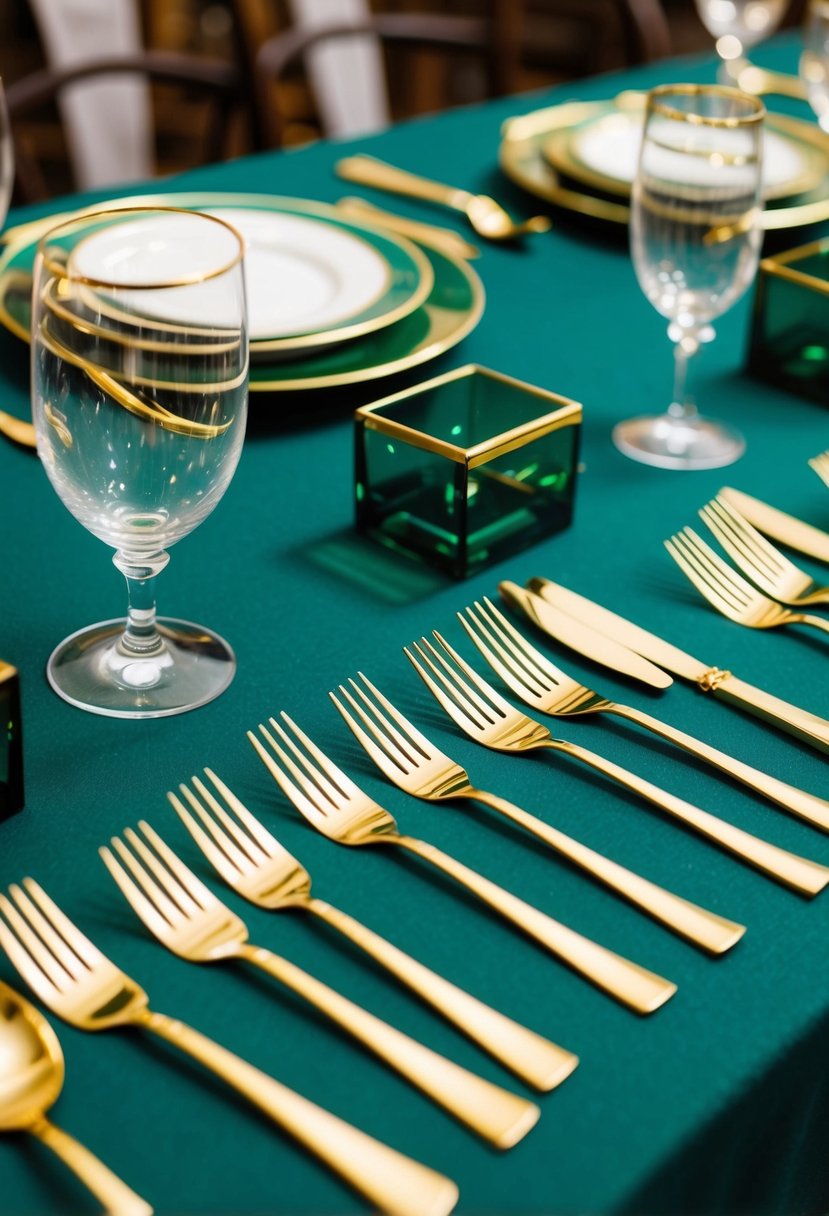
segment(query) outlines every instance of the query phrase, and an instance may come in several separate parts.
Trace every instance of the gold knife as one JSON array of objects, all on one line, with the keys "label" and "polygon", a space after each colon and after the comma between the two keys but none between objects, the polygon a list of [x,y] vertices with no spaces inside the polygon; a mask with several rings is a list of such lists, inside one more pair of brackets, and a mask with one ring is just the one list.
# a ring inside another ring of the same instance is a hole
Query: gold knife
[{"label": "gold knife", "polygon": [[335,208],[346,217],[373,224],[453,256],[471,260],[480,257],[480,250],[451,229],[410,219],[385,210],[357,196],[350,196],[340,199]]},{"label": "gold knife", "polygon": [[[638,709],[612,702],[607,709],[647,729],[693,754],[816,827],[829,833],[829,801],[784,782]],[[526,614],[542,631],[574,650],[618,671],[630,674],[630,666],[620,666],[614,657],[616,652],[639,658],[634,653],[559,609],[535,592],[510,582],[501,582],[499,592],[512,607],[522,607]]]},{"label": "gold knife", "polygon": [[775,726],[781,728],[822,752],[829,752],[829,721],[789,703],[736,677],[732,673],[697,659],[668,642],[582,596],[544,578],[533,578],[527,585],[544,599],[617,643],[625,646],[676,675],[695,683],[703,692],[710,692],[746,709]]},{"label": "gold knife", "polygon": [[829,563],[829,533],[820,530],[765,503],[731,487],[723,487],[718,493],[736,509],[759,531],[787,546],[825,563]]}]

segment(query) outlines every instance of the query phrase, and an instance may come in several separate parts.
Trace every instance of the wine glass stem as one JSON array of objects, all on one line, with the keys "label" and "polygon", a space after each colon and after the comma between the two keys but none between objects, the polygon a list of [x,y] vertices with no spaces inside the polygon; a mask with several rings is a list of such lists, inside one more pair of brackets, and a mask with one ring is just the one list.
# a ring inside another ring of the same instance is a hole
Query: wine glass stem
[{"label": "wine glass stem", "polygon": [[672,398],[668,413],[673,417],[681,419],[690,419],[698,416],[694,399],[688,389],[690,361],[699,349],[699,341],[695,335],[686,333],[674,344],[674,381]]},{"label": "wine glass stem", "polygon": [[126,579],[128,595],[128,610],[126,628],[119,642],[120,651],[143,657],[150,656],[164,649],[164,642],[157,629],[155,584],[157,576],[169,562],[169,554],[161,551],[148,557],[131,555],[119,550],[114,555],[113,562]]}]

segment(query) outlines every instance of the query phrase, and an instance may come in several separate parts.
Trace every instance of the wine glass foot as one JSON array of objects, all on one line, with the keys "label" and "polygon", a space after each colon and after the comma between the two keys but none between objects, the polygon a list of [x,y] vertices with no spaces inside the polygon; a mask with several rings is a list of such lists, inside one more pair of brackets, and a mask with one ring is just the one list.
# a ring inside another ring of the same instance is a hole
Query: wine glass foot
[{"label": "wine glass foot", "polygon": [[614,444],[625,455],[640,462],[663,468],[697,470],[721,467],[734,463],[745,451],[745,442],[740,433],[718,422],[698,415],[685,419],[664,414],[638,417],[617,424],[612,435]]},{"label": "wine glass foot", "polygon": [[47,663],[47,677],[54,691],[69,703],[86,711],[106,716],[126,718],[153,718],[183,713],[211,701],[228,687],[236,671],[236,660],[232,649],[221,637],[196,624],[168,618],[158,620],[158,631],[164,644],[151,654],[135,655],[120,645],[126,623],[123,619],[103,622],[83,629],[69,636],[54,650]]}]

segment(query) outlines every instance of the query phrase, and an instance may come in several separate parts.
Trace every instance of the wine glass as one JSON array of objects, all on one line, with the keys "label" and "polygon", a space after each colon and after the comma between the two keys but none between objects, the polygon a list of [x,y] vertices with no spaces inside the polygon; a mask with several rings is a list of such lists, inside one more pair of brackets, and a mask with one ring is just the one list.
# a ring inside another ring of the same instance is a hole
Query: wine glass
[{"label": "wine glass", "polygon": [[803,47],[800,58],[799,69],[800,77],[806,87],[808,100],[818,119],[819,124],[824,130],[829,131],[829,3],[825,0],[813,0],[808,9],[803,34]]},{"label": "wine glass", "polygon": [[639,285],[655,309],[669,321],[668,335],[675,345],[675,377],[672,401],[665,414],[635,418],[616,425],[612,438],[622,452],[639,461],[667,468],[696,469],[718,467],[736,461],[746,445],[739,434],[720,423],[699,415],[687,388],[688,365],[702,343],[714,337],[711,321],[729,309],[749,287],[756,274],[762,238],[760,225],[763,106],[759,100],[726,86],[665,85],[648,93],[642,144],[631,196],[630,234],[632,258]]},{"label": "wine glass", "polygon": [[11,131],[2,79],[0,79],[0,230],[4,224],[11,199],[14,177],[14,166],[13,145]]},{"label": "wine glass", "polygon": [[230,225],[214,216],[169,208],[132,208],[81,215],[54,228],[40,240],[34,269],[32,324],[32,397],[39,456],[53,486],[66,507],[84,527],[115,550],[113,561],[128,583],[127,620],[106,621],[73,634],[57,647],[48,661],[47,676],[56,693],[79,708],[114,717],[155,718],[195,708],[220,694],[236,672],[235,656],[226,642],[199,624],[155,618],[155,580],[169,561],[168,547],[198,526],[220,502],[241,455],[247,410],[248,352],[242,237]]},{"label": "wine glass", "polygon": [[698,14],[704,26],[715,39],[716,50],[720,58],[720,78],[725,82],[733,82],[737,79],[740,69],[746,66],[745,52],[772,34],[780,23],[789,5],[789,0],[695,0]]}]

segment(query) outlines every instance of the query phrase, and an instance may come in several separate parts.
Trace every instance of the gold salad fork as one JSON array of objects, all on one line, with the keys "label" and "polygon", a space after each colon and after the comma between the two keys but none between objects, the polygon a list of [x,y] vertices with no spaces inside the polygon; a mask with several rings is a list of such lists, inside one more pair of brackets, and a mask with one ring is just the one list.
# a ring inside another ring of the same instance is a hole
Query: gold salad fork
[{"label": "gold salad fork", "polygon": [[803,894],[814,896],[829,882],[829,868],[789,852],[758,838],[662,789],[628,770],[583,747],[552,737],[548,728],[511,705],[459,656],[438,632],[433,631],[440,650],[424,638],[405,652],[434,697],[464,733],[485,746],[498,751],[522,754],[539,749],[550,749],[580,761],[601,772],[731,852]]},{"label": "gold salad fork", "polygon": [[717,496],[699,510],[699,514],[728,555],[759,589],[785,604],[797,607],[804,607],[815,604],[829,604],[829,587],[818,586],[809,575],[793,563],[757,530],[723,496]]},{"label": "gold salad fork", "polygon": [[825,484],[829,487],[829,449],[808,461],[809,466],[813,469]]},{"label": "gold salad fork", "polygon": [[131,1026],[152,1032],[198,1061],[234,1089],[379,1208],[399,1216],[443,1216],[453,1209],[459,1194],[452,1180],[388,1147],[296,1093],[199,1032],[176,1019],[149,1009],[147,993],[95,947],[31,877],[9,888],[10,899],[0,893],[0,943],[14,966],[44,1004],[69,1024],[91,1032]]},{"label": "gold salad fork", "polygon": [[281,718],[291,735],[273,718],[268,719],[272,732],[260,724],[259,731],[270,748],[269,752],[252,732],[248,732],[248,739],[287,798],[314,828],[331,840],[347,846],[382,845],[401,847],[422,858],[469,890],[500,915],[594,984],[639,1013],[652,1013],[675,993],[676,985],[584,937],[427,842],[400,833],[393,816],[351,781],[305,734],[283,710]]},{"label": "gold salad fork", "polygon": [[485,1080],[440,1055],[371,1014],[281,956],[249,942],[246,925],[204,885],[145,821],[139,825],[144,839],[128,827],[123,838],[113,837],[111,843],[121,862],[105,846],[98,851],[125,898],[152,934],[173,953],[191,962],[210,963],[237,960],[254,965],[303,998],[485,1140],[503,1149],[516,1144],[533,1127],[541,1113],[536,1105]]},{"label": "gold salad fork", "polygon": [[[524,702],[554,717],[577,717],[605,712],[624,718],[675,744],[822,830],[829,831],[829,801],[786,783],[739,760],[639,709],[611,701],[570,677],[533,646],[489,599],[458,614],[460,622],[486,661]],[[527,602],[522,589],[509,582],[501,582],[499,589],[507,602],[522,606]]]},{"label": "gold salad fork", "polygon": [[276,911],[294,909],[310,912],[346,937],[486,1051],[530,1085],[548,1092],[566,1079],[578,1064],[577,1056],[480,1001],[430,969],[341,910],[311,895],[311,879],[307,870],[292,856],[209,768],[204,770],[216,793],[194,775],[191,788],[181,783],[179,790],[190,811],[176,794],[168,793],[169,800],[204,855],[231,888],[258,907]]},{"label": "gold salad fork", "polygon": [[351,691],[341,684],[339,692],[354,713],[350,713],[333,692],[329,695],[346,723],[375,764],[395,785],[416,797],[437,802],[466,798],[483,803],[534,835],[584,871],[690,941],[718,955],[737,943],[746,927],[686,901],[593,850],[499,796],[473,787],[466,770],[436,747],[380,693],[364,674],[360,673],[361,684],[350,678]]},{"label": "gold salad fork", "polygon": [[668,552],[683,572],[715,609],[731,620],[751,628],[766,629],[791,624],[805,624],[829,633],[829,621],[785,607],[758,590],[728,565],[688,526],[664,542]]}]

